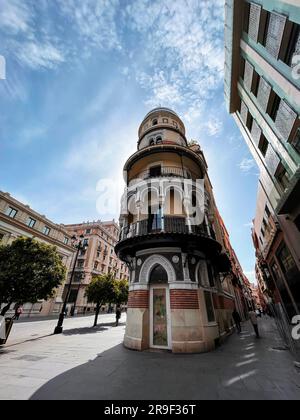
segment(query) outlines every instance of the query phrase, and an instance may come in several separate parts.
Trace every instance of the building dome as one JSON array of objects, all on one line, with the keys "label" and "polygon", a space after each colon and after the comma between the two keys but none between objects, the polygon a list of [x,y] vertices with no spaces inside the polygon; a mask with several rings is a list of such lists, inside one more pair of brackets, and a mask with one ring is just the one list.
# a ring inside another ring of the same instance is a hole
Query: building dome
[{"label": "building dome", "polygon": [[187,141],[185,137],[185,127],[183,122],[176,112],[166,107],[156,107],[147,113],[142,122],[139,128],[138,134],[139,138],[138,143],[138,149],[143,148],[151,143],[151,138],[152,134],[157,134],[157,138],[161,138],[165,137],[165,139],[169,140],[176,137],[176,143],[187,146]]}]

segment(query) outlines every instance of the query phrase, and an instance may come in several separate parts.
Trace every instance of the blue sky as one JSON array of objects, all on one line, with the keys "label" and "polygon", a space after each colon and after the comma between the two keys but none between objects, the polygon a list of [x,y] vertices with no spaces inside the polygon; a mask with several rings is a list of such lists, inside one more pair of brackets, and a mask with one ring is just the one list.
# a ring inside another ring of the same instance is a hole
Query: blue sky
[{"label": "blue sky", "polygon": [[59,224],[118,217],[118,200],[111,200],[111,214],[99,214],[103,203],[112,191],[117,197],[122,185],[122,167],[127,157],[136,150],[137,129],[144,116],[151,108],[159,105],[171,107],[181,116],[186,126],[188,138],[199,141],[207,160],[217,203],[230,234],[232,244],[249,279],[254,280],[254,253],[250,232],[250,223],[254,216],[257,188],[258,170],[232,118],[225,111],[223,89],[223,29],[223,0],[208,1],[203,0],[0,0],[0,54],[6,59],[6,80],[0,80],[0,189],[6,191]]}]

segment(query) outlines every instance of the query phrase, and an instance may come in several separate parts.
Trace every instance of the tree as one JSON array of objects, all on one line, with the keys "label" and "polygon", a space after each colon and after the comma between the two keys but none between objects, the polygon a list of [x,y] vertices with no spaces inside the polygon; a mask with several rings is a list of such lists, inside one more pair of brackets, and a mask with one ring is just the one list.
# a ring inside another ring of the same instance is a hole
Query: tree
[{"label": "tree", "polygon": [[124,279],[120,280],[115,280],[114,284],[115,288],[115,294],[114,303],[116,303],[118,305],[127,303],[128,299],[128,289],[129,291],[128,281]]},{"label": "tree", "polygon": [[115,290],[114,279],[112,274],[105,274],[103,275],[95,276],[92,280],[90,284],[87,286],[85,294],[89,302],[92,302],[96,304],[96,310],[95,314],[94,327],[96,327],[101,306],[104,304],[113,302],[115,297]]},{"label": "tree", "polygon": [[35,303],[40,299],[46,300],[53,297],[54,289],[58,287],[66,277],[66,269],[55,247],[43,243],[31,238],[20,237],[9,245],[0,245],[0,306],[5,303],[5,306],[1,312],[2,317],[9,309],[13,302],[21,305],[27,302]]}]

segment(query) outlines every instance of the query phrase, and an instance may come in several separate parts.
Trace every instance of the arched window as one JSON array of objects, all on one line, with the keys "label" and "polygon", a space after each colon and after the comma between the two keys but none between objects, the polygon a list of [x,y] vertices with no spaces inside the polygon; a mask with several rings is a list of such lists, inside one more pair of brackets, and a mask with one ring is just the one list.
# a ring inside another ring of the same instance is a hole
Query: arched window
[{"label": "arched window", "polygon": [[153,118],[152,123],[153,126],[158,124],[158,120],[156,119],[154,119]]},{"label": "arched window", "polygon": [[162,142],[162,137],[160,136],[159,135],[156,139],[156,144],[161,144]]},{"label": "arched window", "polygon": [[149,283],[167,283],[168,281],[168,276],[166,271],[160,264],[156,264],[158,265],[155,265],[150,274],[149,281]]},{"label": "arched window", "polygon": [[151,138],[150,141],[149,145],[150,143],[150,146],[153,146],[155,143],[153,138]]}]

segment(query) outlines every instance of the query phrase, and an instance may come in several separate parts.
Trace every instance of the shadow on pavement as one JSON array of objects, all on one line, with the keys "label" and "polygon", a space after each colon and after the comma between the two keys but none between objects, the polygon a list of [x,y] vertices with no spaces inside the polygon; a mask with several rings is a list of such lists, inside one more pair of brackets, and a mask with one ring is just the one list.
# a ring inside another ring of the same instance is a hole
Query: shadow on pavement
[{"label": "shadow on pavement", "polygon": [[[115,322],[110,322],[112,323],[104,323],[100,324],[95,327],[85,327],[81,328],[67,329],[63,331],[63,335],[82,335],[96,333],[107,331],[110,327],[115,327]],[[127,324],[125,323],[119,323],[118,327],[119,326],[123,326]]]},{"label": "shadow on pavement", "polygon": [[[161,352],[137,352],[124,348],[123,343],[115,346],[98,355],[96,359],[61,374],[44,385],[32,395],[31,400],[186,400],[233,400],[237,399],[248,400],[300,399],[300,389],[299,376],[294,374],[290,357],[284,352],[270,351],[270,346],[274,343],[273,339],[256,340],[248,326],[244,326],[243,334],[231,336],[223,345],[213,352],[198,354],[176,354]],[[104,325],[100,325],[100,332]]]}]

